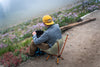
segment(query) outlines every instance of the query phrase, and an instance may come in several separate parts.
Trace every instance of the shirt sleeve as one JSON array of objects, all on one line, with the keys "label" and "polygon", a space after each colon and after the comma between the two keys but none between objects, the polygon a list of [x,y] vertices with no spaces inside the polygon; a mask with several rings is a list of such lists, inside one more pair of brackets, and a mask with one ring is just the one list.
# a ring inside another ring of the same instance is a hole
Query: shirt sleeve
[{"label": "shirt sleeve", "polygon": [[33,40],[36,45],[44,42],[48,40],[48,36],[46,32],[44,32],[38,39],[35,34],[33,37]]}]

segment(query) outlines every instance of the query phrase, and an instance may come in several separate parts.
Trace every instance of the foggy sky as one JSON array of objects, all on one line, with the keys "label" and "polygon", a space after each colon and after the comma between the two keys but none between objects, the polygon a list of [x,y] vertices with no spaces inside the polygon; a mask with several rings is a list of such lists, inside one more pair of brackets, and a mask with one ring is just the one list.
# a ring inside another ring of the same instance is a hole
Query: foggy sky
[{"label": "foggy sky", "polygon": [[51,11],[53,11],[62,7],[63,6],[70,4],[77,1],[78,0],[2,0],[2,2],[0,2],[0,16],[5,19],[2,19],[2,22],[0,19],[0,24],[3,25],[10,25],[8,24],[12,25],[18,23],[23,22],[32,18],[36,16],[43,15],[43,14],[47,14]]}]

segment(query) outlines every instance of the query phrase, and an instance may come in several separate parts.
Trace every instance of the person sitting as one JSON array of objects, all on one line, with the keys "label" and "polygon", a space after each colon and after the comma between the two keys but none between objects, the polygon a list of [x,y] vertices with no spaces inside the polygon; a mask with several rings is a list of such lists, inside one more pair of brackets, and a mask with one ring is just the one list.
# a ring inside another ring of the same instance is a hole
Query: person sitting
[{"label": "person sitting", "polygon": [[49,15],[45,15],[42,19],[43,23],[47,29],[48,30],[44,31],[44,33],[39,37],[36,36],[36,32],[35,30],[32,34],[33,36],[33,40],[31,42],[30,48],[28,54],[30,56],[34,56],[36,49],[39,48],[45,50],[46,50],[50,48],[54,45],[56,41],[62,38],[61,30],[60,29],[59,25],[54,23],[54,21],[53,21],[51,16]]}]

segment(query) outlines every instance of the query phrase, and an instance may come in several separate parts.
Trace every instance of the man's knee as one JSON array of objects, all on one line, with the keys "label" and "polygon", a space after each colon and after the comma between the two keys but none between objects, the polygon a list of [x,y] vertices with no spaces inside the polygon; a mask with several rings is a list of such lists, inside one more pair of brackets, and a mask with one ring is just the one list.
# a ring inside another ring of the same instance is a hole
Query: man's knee
[{"label": "man's knee", "polygon": [[32,39],[31,42],[34,42]]},{"label": "man's knee", "polygon": [[35,45],[33,39],[31,42],[32,47],[33,46]]}]

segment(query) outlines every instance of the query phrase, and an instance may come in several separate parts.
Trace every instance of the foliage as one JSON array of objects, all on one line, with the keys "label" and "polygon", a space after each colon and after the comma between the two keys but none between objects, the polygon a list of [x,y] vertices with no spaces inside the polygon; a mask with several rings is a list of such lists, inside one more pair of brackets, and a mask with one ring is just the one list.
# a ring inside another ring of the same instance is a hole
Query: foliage
[{"label": "foliage", "polygon": [[0,63],[4,65],[6,67],[16,67],[22,62],[26,61],[28,58],[27,56],[23,54],[19,54],[18,56],[14,55],[12,52],[8,52],[4,54],[0,59]]},{"label": "foliage", "polygon": [[8,46],[4,48],[0,48],[0,56],[5,53],[11,51],[13,52],[15,49],[21,49],[22,47],[29,46],[31,42],[32,38],[29,38],[27,39],[22,42],[12,45],[8,45]]}]

